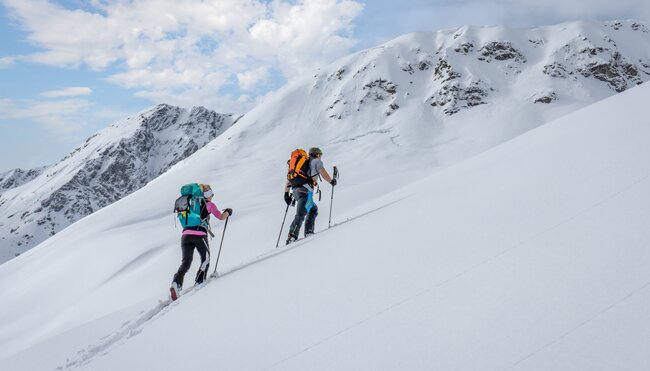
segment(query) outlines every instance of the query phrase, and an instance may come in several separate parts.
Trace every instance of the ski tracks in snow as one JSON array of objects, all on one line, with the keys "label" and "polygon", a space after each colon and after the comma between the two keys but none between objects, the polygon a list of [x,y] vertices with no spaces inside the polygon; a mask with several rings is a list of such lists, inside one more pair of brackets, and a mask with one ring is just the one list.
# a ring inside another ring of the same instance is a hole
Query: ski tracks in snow
[{"label": "ski tracks in snow", "polygon": [[639,293],[649,288],[650,288],[650,280],[639,287],[629,292],[595,314],[587,318],[560,335],[558,337],[554,338],[540,347],[527,354],[510,366],[504,369],[503,371],[511,370],[516,368],[526,361],[552,347],[556,344],[570,336],[572,334],[581,329],[593,321],[601,317],[613,309]]},{"label": "ski tracks in snow", "polygon": [[[280,365],[304,354],[356,328],[385,314],[434,291],[448,284],[485,265],[497,260],[501,257],[524,246],[528,243],[537,239],[563,226],[637,187],[650,178],[650,174],[645,174],[623,186],[617,190],[584,208],[552,225],[506,248],[490,257],[478,262],[455,274],[423,290],[408,297],[399,300],[335,332],[272,364],[262,369],[264,371],[273,369]],[[627,300],[643,290],[650,288],[650,280],[620,298],[594,315],[569,329],[564,333],[523,357],[508,367],[504,371],[510,370],[518,366],[526,360],[550,347]]]},{"label": "ski tracks in snow", "polygon": [[373,213],[399,202],[407,197],[402,197],[343,221],[335,224],[328,228],[320,231],[311,236],[299,240],[287,246],[279,248],[275,248],[271,251],[257,256],[245,262],[227,270],[220,274],[210,275],[203,285],[195,285],[182,292],[181,296],[175,302],[168,298],[159,301],[155,307],[147,311],[143,311],[141,315],[134,319],[124,323],[119,330],[104,337],[100,343],[91,345],[77,352],[77,356],[71,359],[67,359],[65,364],[55,369],[61,371],[74,369],[86,365],[97,357],[108,354],[115,345],[141,333],[144,328],[153,321],[162,316],[174,307],[182,302],[184,296],[194,293],[216,279],[239,271],[256,264],[292,250],[309,242],[321,234],[339,226]]},{"label": "ski tracks in snow", "polygon": [[125,322],[119,330],[102,338],[103,341],[100,344],[90,345],[84,349],[77,352],[77,358],[71,359],[67,359],[65,366],[60,366],[55,370],[67,370],[82,366],[88,363],[96,357],[108,353],[109,349],[121,340],[129,338],[136,335],[141,332],[146,323],[158,316],[170,305],[171,299],[162,300],[153,308],[148,311],[143,312],[139,317],[133,320]]}]

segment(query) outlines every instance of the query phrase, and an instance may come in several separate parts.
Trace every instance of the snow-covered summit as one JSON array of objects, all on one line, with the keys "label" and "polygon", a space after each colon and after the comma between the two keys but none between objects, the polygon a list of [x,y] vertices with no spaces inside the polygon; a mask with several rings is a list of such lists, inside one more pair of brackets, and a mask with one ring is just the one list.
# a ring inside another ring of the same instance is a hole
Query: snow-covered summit
[{"label": "snow-covered summit", "polygon": [[[379,126],[390,132],[398,145],[408,134],[414,132],[407,122],[416,114],[418,126],[424,121],[452,140],[459,139],[466,148],[478,152],[499,142],[580,107],[647,81],[650,76],[650,33],[644,25],[634,21],[613,21],[609,22],[575,22],[529,29],[515,29],[498,26],[486,27],[464,27],[432,33],[414,33],[405,35],[377,47],[357,53],[323,68],[314,78],[313,85],[323,103],[319,108],[321,116],[342,121],[340,125],[359,126],[358,122],[372,123],[374,130]],[[430,140],[432,135],[420,136],[408,145]],[[485,128],[494,141],[481,143],[485,138]],[[378,110],[384,113],[386,120],[371,115]],[[399,133],[401,126],[407,126],[406,133]],[[459,135],[460,127],[471,129]]]},{"label": "snow-covered summit", "polygon": [[32,170],[26,173],[15,171],[2,178],[6,183],[13,182],[11,187],[0,196],[0,263],[34,246],[79,219],[126,196],[166,171],[179,161],[189,156],[233,124],[233,116],[220,114],[201,107],[195,107],[189,110],[162,104],[119,121],[95,134],[60,161],[52,166]]}]

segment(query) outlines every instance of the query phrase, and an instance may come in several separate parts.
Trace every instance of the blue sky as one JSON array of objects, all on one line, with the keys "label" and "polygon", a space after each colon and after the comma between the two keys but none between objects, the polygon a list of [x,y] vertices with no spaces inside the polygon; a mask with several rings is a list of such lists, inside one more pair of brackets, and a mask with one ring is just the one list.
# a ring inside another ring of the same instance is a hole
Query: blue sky
[{"label": "blue sky", "polygon": [[283,85],[293,76],[309,72],[346,54],[373,46],[412,31],[431,31],[464,25],[501,24],[511,26],[537,26],[578,19],[601,20],[633,18],[648,23],[650,10],[646,0],[593,0],[570,2],[562,0],[404,0],[400,1],[308,0],[219,0],[203,2],[190,0],[0,0],[0,172],[17,167],[27,168],[56,162],[96,131],[119,119],[158,103],[168,103],[182,106],[203,105],[219,112],[244,112],[254,106],[261,97]]}]

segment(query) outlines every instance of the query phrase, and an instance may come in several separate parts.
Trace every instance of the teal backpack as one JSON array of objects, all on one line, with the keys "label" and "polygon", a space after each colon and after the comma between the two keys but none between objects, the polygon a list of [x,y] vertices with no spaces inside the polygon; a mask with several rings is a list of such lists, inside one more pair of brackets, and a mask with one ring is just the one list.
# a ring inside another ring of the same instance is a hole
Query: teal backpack
[{"label": "teal backpack", "polygon": [[201,219],[201,206],[205,204],[203,192],[198,183],[194,183],[190,184],[187,184],[181,187],[181,195],[175,202],[174,212],[176,213],[182,227],[185,228],[189,228],[202,226],[208,228],[205,221]]}]

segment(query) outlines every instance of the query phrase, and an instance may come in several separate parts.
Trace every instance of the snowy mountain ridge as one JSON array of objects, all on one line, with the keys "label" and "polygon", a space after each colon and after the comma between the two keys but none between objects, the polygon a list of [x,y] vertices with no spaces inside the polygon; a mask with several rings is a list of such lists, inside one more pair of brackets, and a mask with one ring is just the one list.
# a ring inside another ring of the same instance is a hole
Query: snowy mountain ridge
[{"label": "snowy mountain ridge", "polygon": [[80,146],[56,164],[47,167],[31,170],[24,174],[19,169],[2,178],[7,190],[0,195],[0,262],[5,261],[25,251],[81,218],[126,196],[166,171],[176,163],[189,156],[232,125],[234,116],[219,114],[201,107],[195,107],[189,110],[162,104],[119,121],[90,137]]},{"label": "snowy mountain ridge", "polygon": [[0,174],[0,194],[7,190],[20,186],[32,180],[36,177],[42,173],[47,166],[43,166],[30,169],[24,169],[18,168],[10,170]]},{"label": "snowy mountain ridge", "polygon": [[[333,89],[333,95],[342,99],[334,99],[328,107],[332,118],[340,119],[361,109],[366,99],[385,101],[387,116],[399,109],[401,103],[411,97],[424,98],[425,103],[450,116],[464,109],[491,102],[490,96],[497,92],[515,89],[529,81],[544,82],[543,87],[528,84],[529,94],[521,94],[532,103],[549,103],[570,92],[569,86],[574,85],[586,92],[594,87],[587,85],[595,79],[617,93],[646,81],[650,72],[650,59],[647,52],[650,33],[644,25],[634,21],[614,21],[605,23],[575,22],[553,26],[521,30],[502,27],[462,27],[433,34],[419,33],[405,35],[383,45],[351,56],[333,72],[316,75],[315,87],[334,80],[343,81],[343,85]],[[386,67],[396,63],[407,76],[400,76],[392,71],[386,71]],[[346,94],[352,85],[359,87],[362,81],[361,97]],[[376,63],[382,59],[393,59],[392,63]],[[553,99],[530,99],[549,92],[543,96]]]},{"label": "snowy mountain ridge", "polygon": [[[301,131],[335,126],[341,128],[334,137],[318,137],[321,143],[342,144],[372,135],[384,138],[376,148],[363,148],[368,153],[389,147],[399,151],[409,148],[416,152],[425,149],[422,166],[442,167],[462,160],[569,112],[646,81],[650,78],[650,32],[643,24],[631,21],[575,22],[530,29],[513,29],[502,27],[463,27],[431,33],[407,34],[377,47],[350,55],[323,68],[301,87],[305,94],[290,98],[300,100],[306,108],[294,125]],[[209,136],[200,136],[201,130],[187,129],[187,142],[175,144],[162,137],[175,134],[164,128],[174,116],[182,121],[180,109],[164,105],[153,110],[166,113],[154,116],[162,126],[148,124],[154,135],[131,132],[136,126],[125,125],[131,117],[110,135],[135,137],[127,150],[115,148],[115,152],[103,152],[102,159],[89,157],[91,153],[105,150],[89,140],[32,184],[6,193],[0,200],[6,222],[0,224],[0,263],[28,249],[75,221],[139,188],[205,144],[217,134],[214,127],[208,128]],[[26,179],[5,176],[1,187],[15,187],[39,173],[30,170]],[[208,111],[191,111],[190,120],[225,120],[221,131],[229,126],[223,116],[200,117]],[[55,174],[67,174],[72,167],[78,167],[80,172],[69,179]],[[25,207],[25,198],[28,193],[33,201],[35,205]],[[82,158],[90,162],[84,170],[77,162]],[[283,111],[273,119],[279,122],[285,120]],[[177,147],[169,157],[165,146]],[[111,156],[125,157],[111,164]],[[98,177],[100,181],[92,185],[90,179]],[[125,153],[134,150],[130,159]]]},{"label": "snowy mountain ridge", "polygon": [[382,134],[391,139],[384,145],[392,147],[437,147],[435,158],[430,156],[427,165],[444,166],[461,160],[574,110],[647,81],[650,77],[650,31],[641,23],[629,20],[605,22],[572,22],[558,25],[528,29],[515,29],[497,26],[489,27],[464,27],[432,33],[407,34],[377,47],[348,56],[321,69],[314,77],[307,100],[320,111],[312,120],[328,125],[348,127],[353,135]]}]

